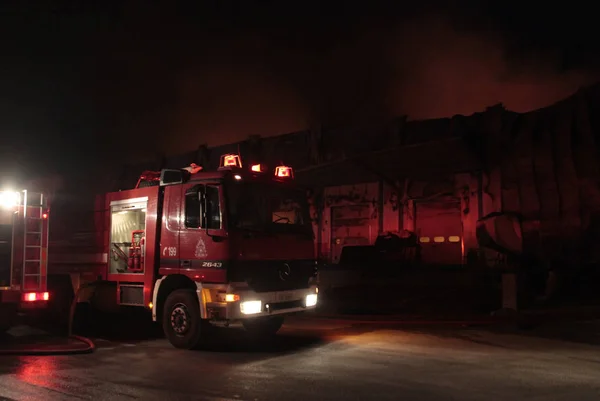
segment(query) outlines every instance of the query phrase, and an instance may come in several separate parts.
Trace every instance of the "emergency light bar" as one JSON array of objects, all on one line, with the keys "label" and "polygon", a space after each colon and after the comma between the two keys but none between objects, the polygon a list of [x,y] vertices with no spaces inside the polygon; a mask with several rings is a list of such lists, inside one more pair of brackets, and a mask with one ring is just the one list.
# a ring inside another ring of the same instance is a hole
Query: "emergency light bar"
[{"label": "emergency light bar", "polygon": [[220,165],[221,168],[226,168],[231,167],[238,168],[242,168],[242,164],[240,156],[236,154],[227,154],[221,156]]},{"label": "emergency light bar", "polygon": [[275,176],[279,178],[293,178],[293,170],[291,167],[285,166],[277,166],[275,170]]}]

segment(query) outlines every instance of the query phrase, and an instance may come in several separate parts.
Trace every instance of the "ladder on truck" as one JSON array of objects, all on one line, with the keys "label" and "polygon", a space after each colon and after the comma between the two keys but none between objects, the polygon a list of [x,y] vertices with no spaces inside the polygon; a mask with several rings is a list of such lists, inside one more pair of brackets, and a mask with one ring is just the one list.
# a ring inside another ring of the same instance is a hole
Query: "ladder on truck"
[{"label": "ladder on truck", "polygon": [[43,225],[48,224],[44,217],[44,206],[45,202],[44,195],[40,193],[29,193],[24,189],[23,204],[23,222],[24,226],[23,237],[23,247],[24,251],[22,275],[22,289],[26,291],[34,291],[45,290],[46,286],[46,276],[45,272],[47,259],[46,250],[48,238],[48,229]]}]

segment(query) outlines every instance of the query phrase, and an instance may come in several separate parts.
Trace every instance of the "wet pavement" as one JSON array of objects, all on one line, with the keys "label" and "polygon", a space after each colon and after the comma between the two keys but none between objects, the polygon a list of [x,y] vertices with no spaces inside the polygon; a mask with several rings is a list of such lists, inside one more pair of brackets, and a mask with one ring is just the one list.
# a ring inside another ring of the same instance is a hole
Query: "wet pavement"
[{"label": "wet pavement", "polygon": [[25,353],[29,354],[33,353],[37,354],[68,353],[82,353],[83,351],[94,352],[90,348],[90,344],[84,340],[75,338],[71,338],[59,336],[37,335],[14,338],[8,338],[4,337],[0,343],[0,356],[7,354],[21,354]]},{"label": "wet pavement", "polygon": [[265,343],[252,343],[241,329],[220,330],[212,343],[197,351],[175,350],[160,335],[145,339],[133,337],[96,338],[97,352],[88,355],[45,357],[0,357],[0,400],[221,400],[493,400],[516,399],[539,400],[598,400],[600,396],[600,346],[522,334],[494,332],[484,328],[439,327],[411,325],[384,326],[304,318],[290,319],[276,340]]}]

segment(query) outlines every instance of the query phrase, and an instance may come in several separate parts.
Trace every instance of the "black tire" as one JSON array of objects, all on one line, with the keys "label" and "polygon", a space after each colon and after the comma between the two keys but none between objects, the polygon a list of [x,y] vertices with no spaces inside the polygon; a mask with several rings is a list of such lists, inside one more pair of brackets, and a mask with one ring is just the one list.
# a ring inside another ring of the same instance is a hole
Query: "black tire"
[{"label": "black tire", "polygon": [[199,304],[196,294],[193,290],[182,289],[173,291],[167,298],[163,310],[163,315],[162,322],[165,335],[169,341],[174,347],[182,349],[193,349],[198,347],[203,340],[205,323],[202,321]]},{"label": "black tire", "polygon": [[284,322],[284,318],[281,316],[276,316],[274,317],[264,317],[245,320],[242,323],[245,329],[250,335],[252,337],[258,339],[262,339],[274,336],[279,331],[282,326]]}]

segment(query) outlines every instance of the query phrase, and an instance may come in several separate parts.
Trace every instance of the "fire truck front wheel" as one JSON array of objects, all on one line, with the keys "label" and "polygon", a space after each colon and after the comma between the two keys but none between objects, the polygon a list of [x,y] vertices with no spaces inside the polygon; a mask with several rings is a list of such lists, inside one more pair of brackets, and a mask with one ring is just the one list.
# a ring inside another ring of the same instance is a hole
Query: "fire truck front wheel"
[{"label": "fire truck front wheel", "polygon": [[168,340],[174,347],[184,349],[193,349],[199,346],[203,337],[204,322],[202,320],[198,300],[194,291],[182,289],[173,291],[167,298],[163,310],[163,329]]}]

